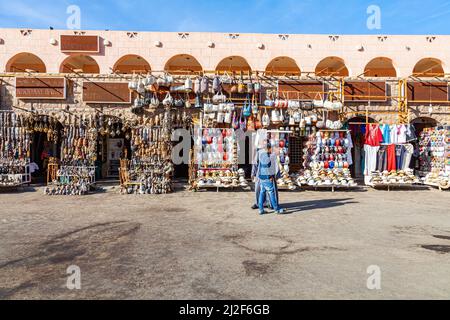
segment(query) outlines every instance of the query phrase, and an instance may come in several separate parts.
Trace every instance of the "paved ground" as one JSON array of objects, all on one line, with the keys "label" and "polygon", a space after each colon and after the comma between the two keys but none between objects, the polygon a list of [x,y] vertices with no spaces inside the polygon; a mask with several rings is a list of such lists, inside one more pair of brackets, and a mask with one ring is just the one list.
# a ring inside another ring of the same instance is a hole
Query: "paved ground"
[{"label": "paved ground", "polygon": [[[320,192],[282,193],[281,198],[291,214],[284,216],[269,215],[261,217],[249,208],[253,197],[252,193],[192,193],[183,191],[163,196],[121,196],[114,191],[77,198],[69,197],[44,197],[40,191],[0,195],[0,299],[109,299],[375,299],[450,298],[450,193],[436,191],[408,191]],[[81,269],[82,290],[72,292],[66,288],[66,268],[77,264]],[[381,291],[367,290],[367,267],[375,264],[382,270]]]}]

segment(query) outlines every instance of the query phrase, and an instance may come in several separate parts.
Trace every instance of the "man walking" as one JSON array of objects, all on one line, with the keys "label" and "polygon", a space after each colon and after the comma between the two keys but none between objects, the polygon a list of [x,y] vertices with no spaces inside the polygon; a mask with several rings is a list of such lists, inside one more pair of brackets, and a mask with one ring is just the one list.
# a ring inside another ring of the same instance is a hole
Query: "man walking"
[{"label": "man walking", "polygon": [[257,173],[256,178],[259,179],[259,184],[260,190],[258,200],[258,207],[261,215],[267,214],[264,209],[264,204],[266,201],[266,192],[269,197],[272,207],[277,214],[284,214],[285,210],[280,207],[278,201],[277,192],[276,181],[280,174],[279,168],[277,164],[277,159],[276,155],[272,151],[272,146],[268,142],[266,150],[259,150],[258,154],[257,163]]}]

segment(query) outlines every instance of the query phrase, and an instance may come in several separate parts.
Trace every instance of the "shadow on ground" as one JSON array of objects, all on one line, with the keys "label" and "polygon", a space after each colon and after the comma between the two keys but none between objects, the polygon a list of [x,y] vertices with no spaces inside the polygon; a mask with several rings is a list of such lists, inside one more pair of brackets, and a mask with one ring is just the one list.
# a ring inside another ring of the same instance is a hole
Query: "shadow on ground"
[{"label": "shadow on ground", "polygon": [[292,203],[282,204],[282,207],[287,210],[287,214],[291,214],[321,209],[325,209],[358,203],[357,201],[350,201],[354,198],[346,198],[342,199],[326,199],[310,201],[305,201]]}]

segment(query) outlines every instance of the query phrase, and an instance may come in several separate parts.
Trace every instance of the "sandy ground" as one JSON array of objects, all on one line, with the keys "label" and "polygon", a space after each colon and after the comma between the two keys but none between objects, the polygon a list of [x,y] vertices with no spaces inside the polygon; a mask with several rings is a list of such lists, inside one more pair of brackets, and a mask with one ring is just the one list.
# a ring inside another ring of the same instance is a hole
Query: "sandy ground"
[{"label": "sandy ground", "polygon": [[[159,196],[122,196],[115,190],[83,197],[45,197],[39,189],[34,192],[0,194],[0,299],[290,299],[387,299],[450,298],[450,193],[436,191],[409,191],[315,192],[281,193],[281,200],[291,213],[282,217],[273,214],[261,217],[250,208],[254,195],[248,192],[226,193],[179,191],[175,194]],[[75,264],[81,268],[81,290],[68,290],[66,268]],[[367,268],[373,264],[381,268],[381,290],[369,290],[366,285],[368,277]]]}]

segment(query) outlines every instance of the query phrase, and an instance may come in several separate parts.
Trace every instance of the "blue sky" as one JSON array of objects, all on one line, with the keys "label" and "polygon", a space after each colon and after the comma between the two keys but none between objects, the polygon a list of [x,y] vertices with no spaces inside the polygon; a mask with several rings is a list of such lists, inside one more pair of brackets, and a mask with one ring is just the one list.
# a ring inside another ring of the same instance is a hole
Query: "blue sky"
[{"label": "blue sky", "polygon": [[[81,10],[81,29],[147,31],[200,31],[223,32],[342,34],[450,34],[450,0],[443,0],[411,0],[407,1],[381,0],[375,1],[351,0],[221,0],[62,0],[0,0],[0,27],[7,28],[47,28],[52,25],[55,29],[66,29],[67,9],[68,5],[78,5]],[[369,30],[366,23],[368,18],[367,9],[371,5],[378,5],[381,10],[381,30]]]}]

